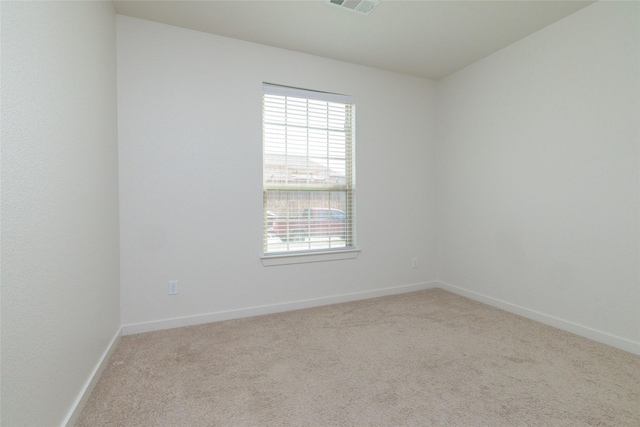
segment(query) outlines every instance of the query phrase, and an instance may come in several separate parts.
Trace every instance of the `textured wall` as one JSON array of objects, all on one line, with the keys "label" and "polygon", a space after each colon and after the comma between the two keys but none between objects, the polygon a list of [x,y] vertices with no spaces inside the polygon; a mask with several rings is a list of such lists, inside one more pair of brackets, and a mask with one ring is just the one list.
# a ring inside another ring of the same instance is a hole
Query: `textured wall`
[{"label": "textured wall", "polygon": [[[430,81],[126,17],[118,16],[118,94],[120,177],[122,321],[124,325],[294,302],[429,282],[435,279],[435,195],[433,85]],[[262,251],[262,82],[347,94],[356,97],[357,245],[362,251],[357,259],[271,267],[263,267],[260,258]],[[180,295],[167,296],[167,280],[179,279]],[[413,256],[420,258],[419,269],[410,267]]]},{"label": "textured wall", "polygon": [[639,204],[640,92],[640,11],[638,2],[598,2],[439,82],[438,139],[439,279],[468,291],[502,301],[565,322],[563,326],[579,325],[582,333],[596,330],[601,338],[640,352]]},{"label": "textured wall", "polygon": [[2,211],[2,281],[1,320],[2,324],[1,425],[52,426],[62,423],[108,345],[119,330],[119,306],[116,81],[115,56],[115,15],[111,3],[92,2],[2,2],[2,8]]}]

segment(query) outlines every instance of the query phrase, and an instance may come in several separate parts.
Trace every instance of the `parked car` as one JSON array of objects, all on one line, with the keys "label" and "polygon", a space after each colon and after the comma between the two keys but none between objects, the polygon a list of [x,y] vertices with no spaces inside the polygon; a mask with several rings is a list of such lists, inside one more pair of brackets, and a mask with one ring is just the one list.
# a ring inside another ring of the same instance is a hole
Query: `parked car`
[{"label": "parked car", "polygon": [[273,222],[273,231],[283,242],[300,241],[314,237],[332,237],[336,236],[345,239],[346,237],[346,215],[342,210],[326,208],[309,208],[303,210],[300,215],[286,217],[277,217]]},{"label": "parked car", "polygon": [[277,216],[276,214],[270,211],[267,211],[266,215],[267,227],[267,231],[268,233],[272,233],[274,232],[273,227],[273,223]]}]

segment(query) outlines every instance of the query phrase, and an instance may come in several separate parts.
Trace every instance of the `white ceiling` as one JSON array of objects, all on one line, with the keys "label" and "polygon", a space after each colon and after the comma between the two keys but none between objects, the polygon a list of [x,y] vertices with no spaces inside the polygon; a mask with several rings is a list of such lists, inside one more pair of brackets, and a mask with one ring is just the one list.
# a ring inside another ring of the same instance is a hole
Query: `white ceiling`
[{"label": "white ceiling", "polygon": [[416,1],[384,0],[367,16],[327,4],[326,0],[288,1],[218,1],[138,1],[114,1],[117,14],[125,15],[291,50],[437,80],[450,74],[533,33],[546,26],[567,16],[588,5],[594,1],[524,1],[520,0],[502,1]]}]

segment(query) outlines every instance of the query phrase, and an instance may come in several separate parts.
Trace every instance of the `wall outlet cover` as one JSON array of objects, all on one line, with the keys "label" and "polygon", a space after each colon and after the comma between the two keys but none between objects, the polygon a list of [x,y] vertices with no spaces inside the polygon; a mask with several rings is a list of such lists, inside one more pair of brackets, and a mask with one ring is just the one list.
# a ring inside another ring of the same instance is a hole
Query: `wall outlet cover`
[{"label": "wall outlet cover", "polygon": [[173,280],[168,282],[168,294],[171,295],[177,295],[178,293],[178,282],[177,280]]}]

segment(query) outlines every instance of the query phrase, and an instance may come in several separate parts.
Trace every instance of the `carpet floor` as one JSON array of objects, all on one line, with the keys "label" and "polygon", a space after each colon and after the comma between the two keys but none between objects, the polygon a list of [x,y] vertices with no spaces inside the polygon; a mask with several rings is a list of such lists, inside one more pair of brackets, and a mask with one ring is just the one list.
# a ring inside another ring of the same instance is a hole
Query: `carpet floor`
[{"label": "carpet floor", "polygon": [[234,320],[123,337],[77,422],[77,426],[481,426],[640,426],[640,356],[612,348],[439,289],[423,291],[264,316]]}]

